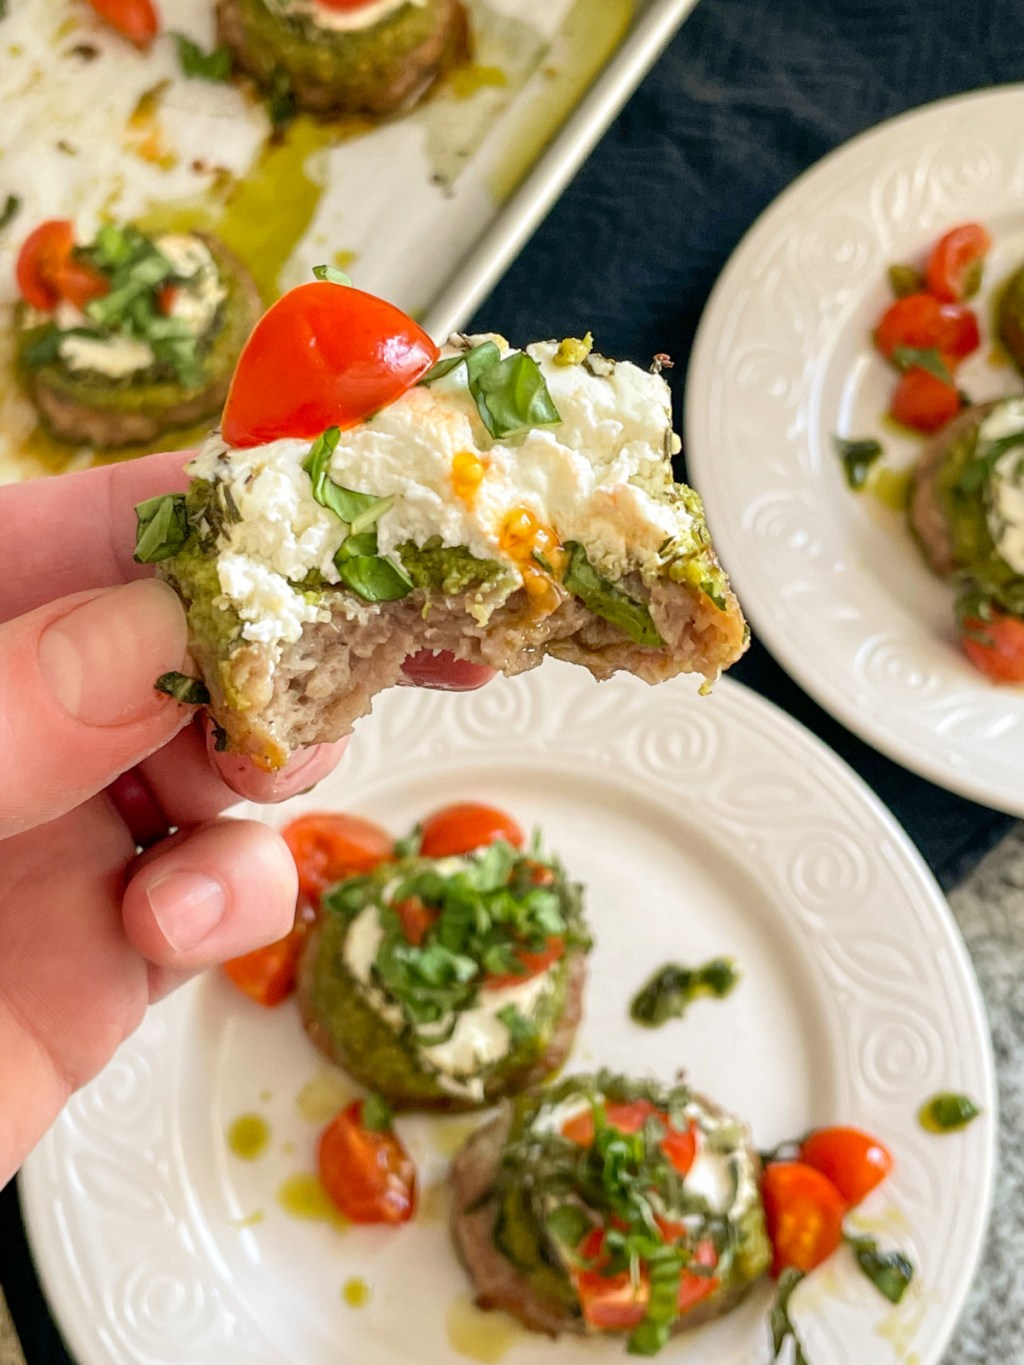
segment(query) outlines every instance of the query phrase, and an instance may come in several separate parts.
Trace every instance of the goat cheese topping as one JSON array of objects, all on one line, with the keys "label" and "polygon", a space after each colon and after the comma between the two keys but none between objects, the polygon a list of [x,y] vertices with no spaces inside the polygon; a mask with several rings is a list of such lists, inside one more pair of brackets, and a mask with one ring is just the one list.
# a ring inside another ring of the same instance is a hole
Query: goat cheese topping
[{"label": "goat cheese topping", "polygon": [[988,528],[998,553],[1015,573],[1024,575],[1024,399],[1013,399],[1000,404],[984,419],[978,430],[978,452],[991,443],[1017,437],[1021,438],[1021,444],[1011,446],[995,460],[987,481],[986,492],[986,512]]}]

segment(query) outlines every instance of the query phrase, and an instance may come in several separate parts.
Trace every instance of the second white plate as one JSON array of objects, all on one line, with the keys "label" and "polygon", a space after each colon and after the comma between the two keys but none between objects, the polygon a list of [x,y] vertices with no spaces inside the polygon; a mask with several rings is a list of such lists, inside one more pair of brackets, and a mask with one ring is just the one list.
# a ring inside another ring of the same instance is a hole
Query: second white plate
[{"label": "second white plate", "polygon": [[[894,1150],[897,1171],[863,1208],[863,1219],[887,1246],[903,1246],[919,1273],[900,1308],[891,1309],[842,1252],[801,1287],[793,1307],[814,1365],[893,1365],[912,1351],[921,1365],[938,1363],[970,1283],[984,1233],[993,1171],[996,1097],[987,1028],[970,965],[939,891],[898,826],[854,774],[790,719],[741,687],[724,683],[705,701],[684,681],[652,689],[625,677],[597,687],[582,670],[552,665],[466,697],[395,690],[378,699],[335,778],[277,811],[246,811],[282,824],[307,808],[358,810],[402,833],[429,810],[455,798],[493,801],[540,828],[586,888],[595,944],[573,1069],[607,1066],[670,1078],[683,1067],[695,1086],[750,1120],[757,1143],[768,1145],[824,1122],[854,1122],[880,1135]],[[518,1365],[606,1365],[625,1359],[621,1342],[537,1338],[473,1307],[445,1227],[444,1171],[468,1120],[400,1119],[425,1190],[417,1221],[399,1230],[339,1228],[289,1216],[278,1197],[313,1172],[317,1131],[352,1088],[324,1064],[301,1030],[293,1003],[264,1012],[212,974],[155,1010],[102,1076],[76,1098],[25,1168],[22,1191],[33,1251],[58,1322],[81,1365],[461,1365],[468,1359]],[[650,972],[671,959],[697,964],[719,953],[737,958],[743,979],[725,1002],[697,1001],[685,1019],[650,1032],[630,1023],[627,1003]],[[769,1359],[765,1284],[734,1315],[673,1342],[663,1357],[675,1365],[747,1365]],[[964,1133],[939,1139],[922,1131],[914,1114],[928,1095],[945,1088],[969,1091],[986,1112]],[[273,1139],[258,1161],[239,1160],[225,1135],[243,1112],[261,1114]],[[367,1282],[369,1302],[354,1309],[341,1293],[352,1276]]]},{"label": "second white plate", "polygon": [[[883,124],[826,157],[784,192],[750,230],[721,276],[701,323],[687,382],[686,431],[690,475],[703,496],[718,549],[751,622],[771,651],[805,689],[852,730],[890,757],[954,792],[1024,816],[1024,688],[996,687],[974,670],[956,647],[951,590],[931,577],[900,519],[864,495],[849,493],[830,438],[880,434],[891,463],[910,462],[921,444],[879,428],[894,383],[872,346],[871,332],[891,298],[885,272],[890,263],[921,259],[942,232],[959,221],[982,221],[997,242],[985,272],[993,284],[1024,262],[1024,156],[1017,131],[1024,116],[1024,86],[1015,86],[940,102]],[[964,386],[976,402],[1024,387],[1015,369],[991,366],[982,354],[961,372]]]}]

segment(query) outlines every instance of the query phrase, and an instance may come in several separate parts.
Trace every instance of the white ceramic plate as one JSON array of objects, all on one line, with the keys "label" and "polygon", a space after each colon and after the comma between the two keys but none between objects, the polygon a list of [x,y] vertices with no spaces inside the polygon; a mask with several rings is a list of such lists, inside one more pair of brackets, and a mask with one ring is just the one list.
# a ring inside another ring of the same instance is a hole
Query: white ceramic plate
[{"label": "white ceramic plate", "polygon": [[[714,539],[755,630],[801,685],[848,727],[897,761],[957,793],[1024,816],[1024,688],[994,687],[970,666],[954,641],[953,592],[930,576],[900,518],[871,497],[849,493],[830,436],[879,435],[892,467],[911,463],[921,444],[881,425],[894,386],[893,373],[871,347],[871,331],[890,299],[885,270],[892,262],[921,259],[945,228],[969,219],[986,222],[996,241],[985,275],[993,286],[1024,261],[1024,154],[1017,132],[1024,117],[1024,85],[939,102],[879,126],[827,157],[782,194],[746,235],[716,286],[701,324],[687,384],[686,432],[690,476],[705,498]],[[987,344],[958,377],[976,402],[1024,388],[1015,369],[990,364]],[[978,305],[986,337],[992,333],[985,297]]]},{"label": "white ceramic plate", "polygon": [[[548,663],[538,672],[461,697],[396,690],[379,699],[335,779],[268,816],[280,823],[311,807],[356,809],[402,833],[427,811],[458,797],[492,800],[540,827],[586,885],[595,940],[583,1028],[571,1065],[688,1073],[695,1084],[749,1119],[763,1146],[827,1121],[853,1121],[883,1136],[896,1153],[897,1173],[863,1208],[867,1225],[912,1254],[920,1277],[898,1310],[885,1303],[843,1252],[804,1286],[795,1306],[814,1365],[885,1365],[913,1352],[920,1365],[936,1365],[965,1296],[983,1239],[993,1171],[996,1097],[988,1036],[971,968],[940,893],[905,836],[860,780],[794,722],[740,686],[724,683],[705,701],[684,681],[652,689],[626,678],[596,687],[583,671]],[[622,1361],[621,1343],[536,1339],[468,1306],[467,1283],[448,1242],[440,1180],[467,1120],[400,1119],[426,1188],[422,1217],[402,1230],[338,1229],[289,1217],[276,1200],[283,1181],[312,1169],[318,1124],[302,1117],[298,1095],[345,1096],[301,1031],[293,1004],[264,1012],[211,975],[159,1008],[98,1080],[77,1097],[25,1168],[22,1188],[31,1242],[53,1310],[81,1365],[465,1365],[466,1356],[516,1365]],[[698,964],[714,954],[734,955],[744,976],[726,1002],[699,1001],[684,1020],[650,1033],[628,1022],[628,999],[651,971],[671,958]],[[748,1365],[768,1359],[765,1286],[731,1317],[672,1344],[664,1357],[678,1365]],[[915,1122],[916,1107],[939,1088],[965,1089],[986,1111],[963,1135],[930,1138]],[[267,1154],[251,1163],[232,1156],[224,1133],[243,1111],[263,1114],[273,1133]],[[354,1310],[340,1296],[351,1276],[369,1283],[370,1302]]]}]

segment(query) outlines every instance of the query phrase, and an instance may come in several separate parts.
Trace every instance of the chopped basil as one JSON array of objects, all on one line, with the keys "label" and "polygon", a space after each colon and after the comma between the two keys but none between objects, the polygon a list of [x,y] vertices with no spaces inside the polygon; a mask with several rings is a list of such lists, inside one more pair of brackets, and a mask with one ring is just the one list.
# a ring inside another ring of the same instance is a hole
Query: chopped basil
[{"label": "chopped basil", "polygon": [[549,1237],[571,1249],[575,1249],[594,1226],[593,1220],[582,1207],[576,1204],[565,1204],[558,1207],[550,1214],[545,1223],[545,1230]]},{"label": "chopped basil", "polygon": [[340,429],[335,426],[327,429],[314,441],[302,468],[310,476],[314,499],[322,506],[332,511],[349,526],[351,533],[356,534],[374,524],[377,519],[394,504],[394,498],[381,498],[376,495],[356,492],[342,487],[333,481],[329,474],[329,464],[340,438]]},{"label": "chopped basil", "polygon": [[193,40],[181,33],[172,33],[176,43],[180,67],[185,76],[222,84],[230,79],[233,69],[233,61],[231,49],[225,44],[217,46],[207,53]]},{"label": "chopped basil", "polygon": [[270,76],[266,96],[266,106],[269,119],[275,132],[280,131],[296,117],[297,105],[294,91],[290,77],[286,71],[278,67]]},{"label": "chopped basil", "polygon": [[380,1132],[389,1132],[393,1126],[393,1115],[390,1107],[385,1099],[377,1093],[371,1093],[362,1101],[360,1114],[362,1126],[369,1131]]},{"label": "chopped basil", "polygon": [[934,348],[918,348],[907,346],[897,346],[892,354],[892,360],[898,369],[904,372],[912,367],[922,369],[948,385],[952,385],[952,377],[940,352]]},{"label": "chopped basil", "polygon": [[769,1323],[775,1362],[780,1360],[787,1341],[792,1340],[793,1344],[792,1365],[810,1365],[790,1315],[790,1301],[796,1288],[804,1278],[804,1272],[790,1267],[783,1271],[779,1278],[775,1299],[770,1312]]},{"label": "chopped basil", "polygon": [[852,1251],[862,1271],[888,1301],[899,1305],[914,1276],[914,1267],[907,1257],[898,1251],[880,1252],[876,1241],[872,1237],[851,1235],[844,1232],[844,1239]]},{"label": "chopped basil", "polygon": [[499,1010],[496,1017],[505,1027],[514,1046],[530,1042],[536,1035],[536,1030],[531,1020],[525,1016],[513,1005],[509,1004]]},{"label": "chopped basil", "polygon": [[870,468],[883,454],[881,443],[872,438],[858,439],[848,439],[834,435],[832,439],[833,447],[842,462],[848,487],[858,492],[865,486]]},{"label": "chopped basil", "polygon": [[351,287],[352,281],[349,276],[339,269],[327,264],[313,266],[313,275],[318,280]]},{"label": "chopped basil", "polygon": [[973,457],[966,462],[956,482],[957,492],[972,493],[983,487],[992,475],[995,465],[1006,452],[1012,449],[1024,446],[1024,429],[990,441],[983,442],[979,441]]},{"label": "chopped basil", "polygon": [[551,397],[541,371],[534,360],[524,352],[514,352],[503,359],[497,345],[489,340],[460,354],[440,360],[419,382],[424,387],[466,365],[468,386],[481,419],[492,437],[499,440],[534,428],[555,425],[561,422],[561,417]]},{"label": "chopped basil", "polygon": [[189,525],[186,508],[186,498],[184,494],[168,494],[155,497],[138,504],[135,509],[137,518],[137,533],[134,559],[140,563],[155,563],[175,556],[189,537]]},{"label": "chopped basil", "polygon": [[172,697],[180,703],[190,705],[204,705],[209,703],[210,695],[205,683],[200,679],[175,671],[162,674],[154,684],[155,689]]},{"label": "chopped basil", "polygon": [[[14,193],[7,194],[3,207],[0,211],[0,230],[5,229],[16,217],[22,206],[22,199]],[[1,6],[4,0],[0,0]],[[3,17],[1,11],[0,17]]]},{"label": "chopped basil", "polygon": [[962,1130],[981,1114],[980,1108],[966,1095],[948,1092],[944,1092],[935,1096],[923,1106],[919,1112],[919,1121],[926,1130],[937,1133],[946,1133]]},{"label": "chopped basil", "polygon": [[664,644],[646,605],[634,600],[599,574],[593,567],[582,545],[569,541],[564,545],[570,556],[563,582],[565,587],[581,600],[586,607],[596,615],[610,622],[637,644],[658,648]]},{"label": "chopped basil", "polygon": [[406,596],[413,588],[412,582],[401,568],[388,558],[375,555],[359,555],[341,558],[342,550],[335,558],[335,564],[342,582],[348,588],[369,603],[398,600]]},{"label": "chopped basil", "polygon": [[900,299],[921,292],[925,289],[925,281],[921,272],[915,267],[905,264],[892,264],[888,270],[888,278],[894,297]]},{"label": "chopped basil", "polygon": [[672,1018],[681,1018],[692,1001],[702,995],[722,999],[734,989],[740,977],[733,960],[726,958],[716,958],[696,969],[670,964],[656,972],[636,995],[630,1006],[630,1016],[636,1022],[649,1027],[656,1027]]}]

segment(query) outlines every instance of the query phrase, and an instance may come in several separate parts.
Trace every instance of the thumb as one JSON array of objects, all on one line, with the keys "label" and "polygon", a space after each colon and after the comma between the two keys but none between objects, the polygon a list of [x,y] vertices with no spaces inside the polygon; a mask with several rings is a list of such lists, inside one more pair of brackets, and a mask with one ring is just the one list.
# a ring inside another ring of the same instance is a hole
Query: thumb
[{"label": "thumb", "polygon": [[111,589],[81,593],[59,600],[0,626],[0,838],[57,818],[104,788],[119,774],[167,742],[188,719],[190,712],[154,689],[155,680],[165,672],[182,669],[186,656],[187,628],[183,609],[173,590],[156,579],[146,579]]}]

